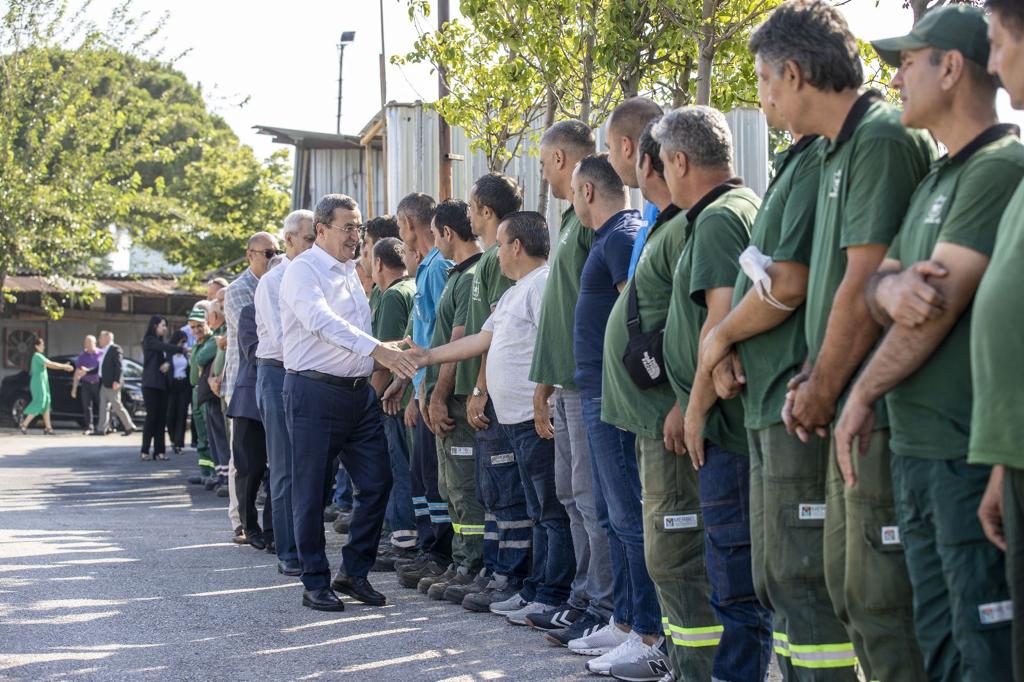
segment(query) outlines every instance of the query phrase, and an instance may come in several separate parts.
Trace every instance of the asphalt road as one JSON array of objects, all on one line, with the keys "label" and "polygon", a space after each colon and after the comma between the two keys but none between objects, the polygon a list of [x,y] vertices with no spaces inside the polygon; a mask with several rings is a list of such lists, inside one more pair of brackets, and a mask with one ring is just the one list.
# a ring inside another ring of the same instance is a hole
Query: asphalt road
[{"label": "asphalt road", "polygon": [[[25,437],[8,432],[0,435],[0,679],[72,680],[429,680],[434,681],[598,679],[583,670],[584,658],[547,644],[540,634],[487,614],[476,614],[399,587],[393,574],[371,574],[371,580],[390,600],[385,608],[372,608],[349,601],[345,613],[321,613],[300,607],[300,582],[277,574],[273,555],[231,543],[225,500],[186,482],[196,459],[191,450],[166,462],[139,461],[135,439],[32,435]],[[339,558],[340,538],[329,530],[329,557]]]}]

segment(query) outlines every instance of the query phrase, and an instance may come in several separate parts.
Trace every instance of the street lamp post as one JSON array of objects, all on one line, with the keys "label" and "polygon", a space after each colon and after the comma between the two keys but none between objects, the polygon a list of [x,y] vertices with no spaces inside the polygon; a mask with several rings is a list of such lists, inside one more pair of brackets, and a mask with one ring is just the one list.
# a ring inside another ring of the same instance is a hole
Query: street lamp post
[{"label": "street lamp post", "polygon": [[338,98],[337,103],[336,133],[341,135],[342,90],[343,80],[343,60],[344,50],[346,46],[354,41],[355,35],[355,31],[347,31],[342,33],[338,44],[339,54]]}]

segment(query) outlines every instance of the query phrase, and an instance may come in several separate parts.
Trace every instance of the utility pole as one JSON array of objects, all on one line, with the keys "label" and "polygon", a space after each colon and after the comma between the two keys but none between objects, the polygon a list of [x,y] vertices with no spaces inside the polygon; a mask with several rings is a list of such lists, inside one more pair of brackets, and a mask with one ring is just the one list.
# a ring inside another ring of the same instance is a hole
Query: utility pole
[{"label": "utility pole", "polygon": [[338,44],[339,54],[338,96],[337,101],[336,133],[341,135],[342,92],[343,78],[343,60],[344,50],[346,46],[354,41],[355,35],[355,31],[347,31],[342,33]]},{"label": "utility pole", "polygon": [[[382,190],[384,212],[389,211],[388,198],[388,157],[386,105],[386,59],[383,0],[379,0],[380,36],[379,70],[380,90],[380,113],[382,124],[381,134],[382,138],[382,162],[384,180]],[[368,147],[368,154],[373,152]]]},{"label": "utility pole", "polygon": [[[451,131],[449,125],[439,112],[439,160],[440,164],[439,181],[439,202],[452,197],[452,168],[451,145]],[[444,25],[450,18],[449,0],[438,0],[438,31],[442,30]],[[450,93],[446,83],[446,70],[442,67],[438,72],[438,95],[440,100]]]}]

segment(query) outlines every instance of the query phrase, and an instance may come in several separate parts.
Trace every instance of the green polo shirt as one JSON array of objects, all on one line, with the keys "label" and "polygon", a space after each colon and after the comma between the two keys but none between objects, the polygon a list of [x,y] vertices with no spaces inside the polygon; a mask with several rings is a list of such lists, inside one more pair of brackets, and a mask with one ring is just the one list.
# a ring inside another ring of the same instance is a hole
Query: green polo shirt
[{"label": "green polo shirt", "polygon": [[[1013,133],[1015,127],[1002,125],[991,127],[955,155],[939,160],[915,192],[900,232],[888,255],[905,267],[930,258],[937,242],[956,244],[991,257],[999,222],[1010,197],[1024,175],[1024,147]],[[886,401],[891,427],[891,449],[895,454],[934,459],[959,459],[965,457],[969,446],[972,401],[970,329],[972,313],[969,306],[933,353],[920,368],[887,394]]]},{"label": "green polo shirt", "polygon": [[[664,419],[676,401],[671,385],[667,382],[645,390],[638,388],[629,375],[622,360],[629,336],[626,325],[628,285],[623,290],[611,311],[605,333],[602,380],[602,421],[647,438],[661,438]],[[671,205],[661,213],[668,218],[660,223],[656,221],[639,257],[633,278],[636,282],[641,332],[647,333],[664,328],[670,304],[673,276],[688,233],[686,213]]]},{"label": "green polo shirt", "polygon": [[369,305],[372,314],[376,310],[381,300],[382,292],[376,284],[373,284],[369,298]]},{"label": "green polo shirt", "polygon": [[[468,336],[479,332],[503,293],[513,285],[512,281],[501,273],[497,255],[498,246],[496,242],[483,253],[476,267],[465,325],[465,334]],[[455,395],[471,395],[477,381],[482,359],[478,356],[459,363],[457,369]]]},{"label": "green polo shirt", "polygon": [[969,463],[994,465],[1001,464],[1024,470],[1024,402],[1021,397],[1024,380],[1024,363],[1020,361],[1021,349],[1024,345],[1024,308],[1021,304],[1021,289],[1024,284],[1024,271],[1020,268],[1024,260],[1024,182],[1018,186],[1004,212],[998,229],[992,258],[975,296],[971,329],[971,365],[974,399],[969,446]]},{"label": "green polo shirt", "polygon": [[394,282],[384,293],[375,287],[373,291],[377,298],[376,305],[373,304],[373,296],[371,296],[371,324],[373,336],[381,341],[399,341],[405,338],[405,334],[412,309],[416,290],[415,279],[411,276],[406,276]]},{"label": "green polo shirt", "polygon": [[[434,348],[450,342],[453,328],[466,325],[470,305],[471,295],[482,254],[475,254],[451,268],[444,288],[439,299],[436,313],[437,317],[430,346]],[[440,365],[430,365],[426,372],[426,395],[429,397],[438,380]],[[467,395],[471,390],[462,394],[457,385],[452,395]]]},{"label": "green polo shirt", "polygon": [[[670,304],[665,329],[663,355],[670,384],[681,407],[685,412],[698,365],[700,334],[707,317],[705,291],[713,289],[734,287],[739,269],[738,257],[749,244],[749,230],[756,217],[761,201],[753,191],[735,179],[713,190],[686,213],[691,231],[675,269]],[[717,400],[708,413],[703,436],[716,445],[737,454],[748,455],[748,444],[741,401],[738,397],[727,401]]]},{"label": "green polo shirt", "polygon": [[[900,123],[900,111],[882,100],[878,92],[870,91],[859,98],[851,110],[837,137],[825,150],[818,196],[806,305],[806,337],[809,360],[814,363],[822,346],[835,294],[846,272],[848,247],[876,244],[889,245],[897,233],[914,190],[935,157],[935,146],[926,132],[909,130]],[[888,428],[888,417],[881,399],[876,407],[875,429]],[[847,386],[837,406],[836,415],[840,412],[848,390]]]},{"label": "green polo shirt", "polygon": [[[774,174],[751,230],[751,243],[763,254],[778,262],[793,262],[808,266],[810,262],[822,152],[828,141],[823,138],[808,136],[789,149],[776,156]],[[805,306],[801,305],[779,326],[741,342],[736,346],[748,381],[741,395],[745,416],[745,427],[752,430],[759,430],[782,422],[781,415],[789,380],[800,371],[807,356],[805,336]],[[741,270],[735,283],[733,306],[737,306],[752,287],[752,282]]]},{"label": "green polo shirt", "polygon": [[562,215],[557,247],[549,263],[550,269],[547,283],[542,300],[535,348],[529,379],[537,383],[560,386],[565,389],[574,390],[575,361],[573,347],[573,330],[576,303],[579,297],[581,273],[592,245],[595,231],[583,227],[573,208],[569,207]]}]

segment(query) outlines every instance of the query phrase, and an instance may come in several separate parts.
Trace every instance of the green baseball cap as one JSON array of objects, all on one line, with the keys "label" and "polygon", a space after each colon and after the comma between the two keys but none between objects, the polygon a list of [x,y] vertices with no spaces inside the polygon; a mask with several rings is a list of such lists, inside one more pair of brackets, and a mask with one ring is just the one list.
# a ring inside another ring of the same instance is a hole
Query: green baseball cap
[{"label": "green baseball cap", "polygon": [[206,321],[206,312],[203,308],[199,307],[194,307],[190,312],[188,319],[190,321]]},{"label": "green baseball cap", "polygon": [[884,62],[899,67],[901,51],[911,51],[930,47],[945,50],[958,50],[966,58],[983,66],[987,65],[989,50],[987,35],[987,20],[983,11],[977,7],[962,5],[947,5],[931,10],[917,22],[908,35],[878,40],[870,42]]}]

